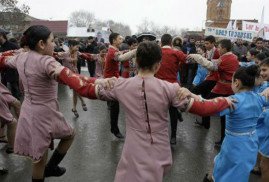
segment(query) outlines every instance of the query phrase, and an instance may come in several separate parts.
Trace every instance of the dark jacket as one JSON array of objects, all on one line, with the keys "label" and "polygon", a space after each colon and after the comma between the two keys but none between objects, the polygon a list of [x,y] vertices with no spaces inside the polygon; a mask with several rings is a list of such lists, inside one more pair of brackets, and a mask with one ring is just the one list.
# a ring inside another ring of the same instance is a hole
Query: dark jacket
[{"label": "dark jacket", "polygon": [[[18,80],[18,73],[16,69],[9,69],[6,71],[2,72],[2,80],[5,80],[7,82],[17,82]],[[2,46],[1,44],[0,51],[1,52],[6,52],[4,51],[14,50],[19,48],[18,45],[15,44],[7,40]]]}]

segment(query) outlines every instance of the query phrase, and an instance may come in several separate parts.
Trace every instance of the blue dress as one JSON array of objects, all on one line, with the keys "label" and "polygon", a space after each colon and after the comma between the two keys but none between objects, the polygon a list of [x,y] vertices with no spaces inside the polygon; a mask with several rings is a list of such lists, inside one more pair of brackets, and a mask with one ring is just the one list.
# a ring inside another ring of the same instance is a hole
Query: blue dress
[{"label": "blue dress", "polygon": [[203,67],[199,64],[198,63],[198,67],[196,75],[193,81],[194,86],[195,85],[198,85],[204,81],[207,75],[207,69]]},{"label": "blue dress", "polygon": [[257,127],[259,139],[259,151],[262,156],[269,158],[269,110],[265,110],[260,116],[258,120],[258,126],[263,126],[259,128]]},{"label": "blue dress", "polygon": [[241,66],[249,67],[250,66],[255,65],[255,62],[241,62]]},{"label": "blue dress", "polygon": [[236,109],[231,112],[227,109],[218,114],[218,116],[222,116],[226,115],[226,126],[225,137],[221,149],[219,153],[216,157],[213,172],[213,177],[214,181],[219,182],[245,182],[249,181],[250,171],[255,167],[258,150],[258,138],[256,130],[257,121],[259,117],[263,110],[263,106],[269,104],[265,102],[265,97],[263,97],[258,94],[251,91],[237,93],[231,97],[239,102],[234,104]]},{"label": "blue dress", "polygon": [[[257,133],[259,140],[259,152],[264,156],[269,157],[269,140],[268,123],[269,121],[264,120],[269,118],[266,115],[266,113],[261,113],[260,117],[257,123]],[[254,88],[253,92],[259,93],[263,92],[265,89],[269,87],[269,81],[265,82],[259,86]],[[265,107],[264,109],[269,109],[269,107]]]},{"label": "blue dress", "polygon": [[269,87],[269,82],[267,81],[265,82],[260,85],[256,87],[254,87],[253,91],[256,93],[260,93],[264,91],[265,89]]}]

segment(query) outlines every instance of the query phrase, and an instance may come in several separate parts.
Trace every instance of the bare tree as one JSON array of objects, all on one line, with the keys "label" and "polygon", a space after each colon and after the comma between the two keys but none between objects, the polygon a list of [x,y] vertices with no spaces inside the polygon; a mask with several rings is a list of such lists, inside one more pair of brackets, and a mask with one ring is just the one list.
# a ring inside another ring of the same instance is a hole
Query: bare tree
[{"label": "bare tree", "polygon": [[27,22],[27,18],[29,11],[30,7],[24,4],[23,5],[19,7],[18,5],[18,1],[16,0],[0,0],[0,17],[1,15],[0,22],[0,26],[6,29],[11,30],[16,33],[21,32],[25,29]]},{"label": "bare tree", "polygon": [[81,10],[79,11],[75,11],[71,13],[70,17],[70,21],[74,26],[79,27],[86,27],[90,24],[94,22],[95,18],[95,15],[92,13],[87,11]]},{"label": "bare tree", "polygon": [[123,36],[131,35],[131,30],[129,25],[124,24],[120,22],[115,22],[112,20],[105,21],[97,20],[95,23],[95,27],[101,29],[102,27],[106,27],[109,24],[110,29],[114,32],[116,32],[122,35]]},{"label": "bare tree", "polygon": [[151,32],[155,34],[156,34],[157,37],[161,37],[164,34],[171,34],[173,36],[177,35],[181,35],[181,31],[179,29],[170,27],[171,26],[163,25],[162,26],[157,24],[152,21],[150,21],[146,19],[144,19],[138,27],[138,33],[145,32]]},{"label": "bare tree", "polygon": [[151,27],[153,26],[154,22],[150,21],[149,21],[145,18],[141,23],[141,24],[137,26],[138,30],[138,32],[147,32],[151,31]]}]

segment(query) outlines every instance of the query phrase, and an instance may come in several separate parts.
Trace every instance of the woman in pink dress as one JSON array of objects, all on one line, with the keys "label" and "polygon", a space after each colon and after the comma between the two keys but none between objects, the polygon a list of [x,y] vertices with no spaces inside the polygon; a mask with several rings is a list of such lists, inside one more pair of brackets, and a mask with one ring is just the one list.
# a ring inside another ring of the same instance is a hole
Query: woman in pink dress
[{"label": "woman in pink dress", "polygon": [[101,45],[99,48],[99,54],[97,55],[96,56],[94,59],[96,62],[96,77],[99,78],[104,78],[104,71],[106,60],[107,47],[105,45]]},{"label": "woman in pink dress", "polygon": [[105,45],[101,45],[98,49],[99,50],[99,54],[82,53],[79,53],[79,56],[83,57],[82,58],[87,60],[88,61],[96,61],[96,77],[99,78],[104,78],[104,71],[106,60],[107,47]]},{"label": "woman in pink dress", "polygon": [[[14,142],[15,138],[15,134],[16,130],[17,122],[16,118],[11,114],[10,108],[13,107],[15,111],[17,116],[19,116],[20,110],[20,101],[19,101],[14,97],[12,95],[9,91],[4,85],[0,83],[0,126],[1,130],[4,129],[4,126],[7,125],[7,131],[8,147],[6,151],[9,154],[13,153]],[[5,169],[4,168],[0,167],[0,174],[6,174],[8,171]]]},{"label": "woman in pink dress", "polygon": [[[68,68],[72,71],[76,73],[78,73],[77,67],[77,63],[79,54],[78,50],[79,48],[79,42],[75,40],[70,40],[69,43],[69,51],[67,52],[59,52],[56,54],[59,59],[62,60],[63,66],[67,67]],[[79,117],[76,106],[77,104],[77,98],[79,98],[81,102],[83,110],[86,111],[87,111],[87,107],[85,102],[83,98],[73,90],[73,106],[72,111],[76,117]]]},{"label": "woman in pink dress", "polygon": [[[126,138],[121,157],[116,173],[114,181],[117,182],[163,182],[163,177],[170,169],[172,165],[172,157],[168,129],[168,111],[170,106],[176,107],[182,111],[190,112],[201,115],[213,115],[223,110],[229,106],[228,101],[230,99],[218,98],[207,101],[202,101],[198,99],[179,98],[178,93],[180,89],[179,84],[174,84],[155,78],[154,75],[160,67],[161,56],[161,49],[156,43],[148,42],[140,44],[137,50],[137,55],[138,75],[132,78],[126,79],[119,79],[115,84],[113,89],[109,91],[97,86],[97,96],[102,100],[118,100],[124,108],[126,120]],[[70,79],[67,73],[63,70],[59,77],[62,82],[68,85],[77,91],[82,95],[87,97],[87,90],[89,90],[90,85],[86,83],[79,84],[80,80],[74,77]]]},{"label": "woman in pink dress", "polygon": [[[16,68],[18,71],[24,87],[24,98],[18,123],[15,141],[14,154],[27,157],[33,159],[32,182],[44,182],[44,177],[57,176],[62,176],[66,171],[66,169],[58,166],[64,157],[72,143],[75,135],[75,131],[71,125],[66,121],[62,113],[60,112],[57,98],[58,84],[58,75],[63,71],[68,74],[65,79],[77,78],[79,81],[78,85],[82,84],[82,80],[90,85],[86,94],[88,98],[96,99],[95,88],[93,84],[109,86],[109,80],[90,78],[79,75],[62,66],[52,57],[55,44],[53,35],[47,27],[38,25],[27,29],[24,35],[31,50],[28,52],[22,53],[10,59],[7,57],[0,57],[0,72],[8,68]],[[53,148],[53,139],[61,139],[61,140],[48,163],[46,165],[49,147]]]}]

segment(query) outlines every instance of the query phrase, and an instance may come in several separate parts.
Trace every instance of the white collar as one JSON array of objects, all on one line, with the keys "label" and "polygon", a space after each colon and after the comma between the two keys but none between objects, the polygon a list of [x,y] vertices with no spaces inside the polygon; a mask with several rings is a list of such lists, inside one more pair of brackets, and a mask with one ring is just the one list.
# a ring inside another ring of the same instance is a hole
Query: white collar
[{"label": "white collar", "polygon": [[161,47],[163,48],[170,48],[171,50],[171,46],[166,46],[168,45]]},{"label": "white collar", "polygon": [[110,48],[112,48],[119,51],[119,49],[112,45],[110,45]]}]

